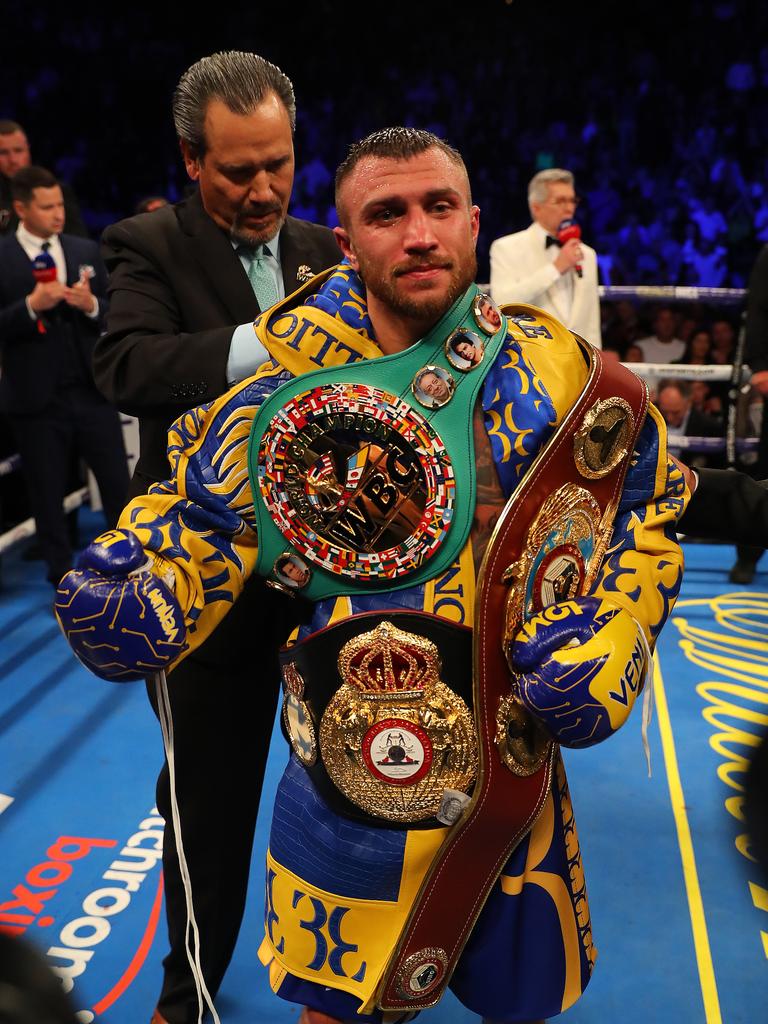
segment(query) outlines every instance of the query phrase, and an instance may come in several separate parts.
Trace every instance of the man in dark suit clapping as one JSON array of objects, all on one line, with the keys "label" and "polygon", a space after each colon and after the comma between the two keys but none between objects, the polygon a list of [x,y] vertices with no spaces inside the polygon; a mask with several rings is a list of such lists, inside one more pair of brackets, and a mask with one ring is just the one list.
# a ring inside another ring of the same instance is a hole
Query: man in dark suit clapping
[{"label": "man in dark suit clapping", "polygon": [[114,525],[128,494],[128,472],[118,414],[95,388],[90,363],[106,306],[106,274],[95,242],[61,233],[65,214],[61,186],[49,171],[29,165],[16,172],[12,182],[14,209],[20,221],[14,234],[0,241],[0,349],[2,353],[0,401],[10,420],[18,446],[41,551],[54,586],[73,563],[63,504],[73,450],[79,451],[94,472],[109,525]]}]

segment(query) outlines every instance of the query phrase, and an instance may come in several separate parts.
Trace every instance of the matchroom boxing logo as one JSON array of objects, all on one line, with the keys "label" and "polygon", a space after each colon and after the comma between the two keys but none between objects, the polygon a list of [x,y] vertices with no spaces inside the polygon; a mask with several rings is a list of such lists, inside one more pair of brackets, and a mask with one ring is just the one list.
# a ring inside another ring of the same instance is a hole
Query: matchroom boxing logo
[{"label": "matchroom boxing logo", "polygon": [[[154,807],[114,856],[119,840],[74,836],[60,836],[45,852],[44,858],[27,871],[24,879],[12,888],[11,897],[0,904],[0,930],[17,936],[33,927],[58,931],[56,941],[45,950],[51,966],[77,1006],[81,983],[74,983],[88,971],[101,977],[89,977],[89,989],[105,987],[107,991],[87,1009],[79,1010],[77,1017],[81,1024],[89,1024],[117,1002],[139,972],[154,939],[162,901],[162,872],[158,871],[149,894],[151,904],[147,918],[141,924],[139,942],[128,944],[124,970],[99,971],[98,947],[114,932],[116,937],[122,923],[117,920],[137,898],[162,856],[164,822]],[[62,890],[80,874],[80,887],[87,872],[83,862],[87,859],[104,858],[107,850],[111,859],[100,878],[102,884],[87,893],[77,914],[65,913],[66,921],[62,926],[55,915],[57,908],[72,902],[71,894]],[[125,927],[125,933],[137,930],[133,921],[133,928]],[[41,934],[35,934],[36,944],[40,945]]]}]

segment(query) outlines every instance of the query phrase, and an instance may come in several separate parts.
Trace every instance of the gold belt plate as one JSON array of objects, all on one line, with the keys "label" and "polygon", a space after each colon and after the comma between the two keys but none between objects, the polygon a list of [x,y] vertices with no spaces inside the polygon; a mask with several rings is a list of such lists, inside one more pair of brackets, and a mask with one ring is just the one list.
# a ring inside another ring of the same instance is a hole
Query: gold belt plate
[{"label": "gold belt plate", "polygon": [[441,659],[436,644],[424,637],[398,629],[386,620],[373,629],[345,643],[337,662],[343,683],[326,708],[321,720],[319,741],[322,760],[332,781],[348,799],[371,815],[395,822],[414,822],[437,815],[446,788],[466,792],[476,778],[478,758],[474,721],[465,701],[440,680]]}]

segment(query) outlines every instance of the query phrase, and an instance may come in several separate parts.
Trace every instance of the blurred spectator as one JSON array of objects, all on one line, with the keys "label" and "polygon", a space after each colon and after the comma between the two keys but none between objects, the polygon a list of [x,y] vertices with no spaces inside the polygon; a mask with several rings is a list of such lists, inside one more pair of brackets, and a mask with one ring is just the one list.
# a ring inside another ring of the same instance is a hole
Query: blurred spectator
[{"label": "blurred spectator", "polygon": [[716,207],[713,194],[708,194],[702,202],[695,200],[691,203],[691,219],[697,224],[701,240],[715,243],[724,241],[727,233],[727,224],[721,212]]},{"label": "blurred spectator", "polygon": [[677,333],[681,340],[685,342],[687,346],[691,338],[699,327],[700,321],[692,312],[681,312],[678,321]]},{"label": "blurred spectator", "polygon": [[722,463],[722,457],[710,458],[692,453],[679,442],[681,437],[722,437],[722,426],[716,420],[693,407],[692,402],[690,385],[685,382],[663,380],[660,384],[656,403],[668,427],[668,450],[688,465],[695,466],[710,465],[718,462]]},{"label": "blurred spectator", "polygon": [[711,384],[704,380],[692,380],[690,384],[691,405],[693,409],[712,417],[716,419],[720,419],[722,412],[722,403],[720,397],[712,394]]},{"label": "blurred spectator", "polygon": [[654,334],[637,341],[646,362],[657,363],[671,363],[680,360],[685,354],[685,343],[676,336],[676,315],[671,306],[663,306],[658,308],[656,315],[653,322]]},{"label": "blurred spectator", "polygon": [[[11,179],[17,171],[30,165],[31,161],[30,149],[26,134],[19,124],[10,120],[0,120],[0,236],[12,233],[18,224],[18,219],[13,206]],[[63,181],[60,185],[64,199],[65,213],[64,232],[88,238],[88,232],[82,219],[78,203],[72,189]]]},{"label": "blurred spectator", "polygon": [[727,274],[726,251],[725,247],[707,239],[701,239],[697,246],[693,246],[685,255],[682,268],[683,283],[708,287],[720,287],[724,286]]},{"label": "blurred spectator", "polygon": [[685,364],[702,365],[706,365],[712,362],[712,338],[708,330],[703,329],[699,329],[692,336],[686,345],[685,351],[680,362]]},{"label": "blurred spectator", "polygon": [[624,362],[644,362],[645,360],[643,349],[636,343],[632,343],[627,348],[624,357]]},{"label": "blurred spectator", "polygon": [[734,355],[736,334],[734,327],[731,322],[725,319],[718,319],[712,323],[711,331],[712,339],[712,362],[724,365],[731,363]]},{"label": "blurred spectator", "polygon": [[755,70],[751,62],[742,54],[742,57],[733,62],[728,68],[725,80],[726,87],[734,92],[748,92],[755,88],[756,82]]},{"label": "blurred spectator", "polygon": [[605,318],[603,332],[605,345],[617,349],[621,352],[625,352],[628,346],[643,336],[643,331],[640,325],[636,308],[633,303],[627,300],[623,300],[603,306],[603,311]]},{"label": "blurred spectator", "polygon": [[139,201],[136,205],[135,210],[135,214],[153,212],[166,206],[169,205],[168,200],[162,196],[149,196]]}]

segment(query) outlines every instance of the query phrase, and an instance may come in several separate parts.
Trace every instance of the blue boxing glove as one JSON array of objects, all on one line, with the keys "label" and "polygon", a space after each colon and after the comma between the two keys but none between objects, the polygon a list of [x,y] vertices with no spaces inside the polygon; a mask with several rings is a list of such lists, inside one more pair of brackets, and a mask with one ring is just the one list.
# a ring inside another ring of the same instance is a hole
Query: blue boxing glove
[{"label": "blue boxing glove", "polygon": [[113,530],[100,535],[80,556],[77,569],[68,572],[59,584],[54,609],[63,632],[80,661],[98,676],[113,681],[128,681],[141,679],[168,666],[186,648],[184,617],[178,602],[169,587],[150,571],[148,559],[136,535],[128,530]]},{"label": "blue boxing glove", "polygon": [[558,742],[567,747],[587,747],[603,740],[623,725],[644,682],[649,656],[647,643],[639,625],[629,612],[608,600],[591,597],[581,597],[550,605],[526,621],[510,647],[510,663],[518,675],[519,699],[539,719]]}]

